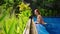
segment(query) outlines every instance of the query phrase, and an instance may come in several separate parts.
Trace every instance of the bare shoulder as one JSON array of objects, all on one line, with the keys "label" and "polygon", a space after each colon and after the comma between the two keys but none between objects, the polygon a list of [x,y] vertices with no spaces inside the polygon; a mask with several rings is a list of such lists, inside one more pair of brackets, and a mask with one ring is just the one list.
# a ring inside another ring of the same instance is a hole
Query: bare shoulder
[{"label": "bare shoulder", "polygon": [[38,15],[38,17],[41,17],[41,15]]}]

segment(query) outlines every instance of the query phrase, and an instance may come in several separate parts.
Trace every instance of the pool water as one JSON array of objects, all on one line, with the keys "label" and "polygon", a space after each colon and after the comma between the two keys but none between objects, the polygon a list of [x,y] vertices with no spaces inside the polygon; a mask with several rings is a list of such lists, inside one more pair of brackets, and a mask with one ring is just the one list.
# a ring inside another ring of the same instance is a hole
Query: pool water
[{"label": "pool water", "polygon": [[[43,21],[47,23],[48,24],[44,25],[46,28],[46,29],[49,33],[50,34],[60,34],[60,18],[58,18],[52,17],[54,18],[48,17],[49,18],[46,17],[42,19],[45,20]],[[36,21],[36,19],[38,18],[34,17],[34,21]],[[40,30],[39,28],[38,30]]]},{"label": "pool water", "polygon": [[47,31],[51,34],[60,34],[60,18],[43,18],[44,22],[48,23],[45,25]]}]

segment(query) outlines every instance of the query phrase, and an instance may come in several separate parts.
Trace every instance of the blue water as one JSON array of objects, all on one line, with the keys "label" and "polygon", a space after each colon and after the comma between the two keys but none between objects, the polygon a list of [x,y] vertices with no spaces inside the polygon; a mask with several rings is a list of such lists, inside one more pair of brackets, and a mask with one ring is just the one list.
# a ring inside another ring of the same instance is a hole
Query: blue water
[{"label": "blue water", "polygon": [[[43,18],[44,22],[48,23],[45,25],[44,25],[46,29],[49,33],[50,34],[60,34],[60,18]],[[36,21],[36,18],[34,18],[34,21]],[[39,28],[38,30],[40,30]],[[43,29],[43,28],[42,27],[42,29]]]},{"label": "blue water", "polygon": [[60,18],[43,18],[44,22],[48,23],[49,24],[45,25],[47,31],[51,34],[60,34]]}]

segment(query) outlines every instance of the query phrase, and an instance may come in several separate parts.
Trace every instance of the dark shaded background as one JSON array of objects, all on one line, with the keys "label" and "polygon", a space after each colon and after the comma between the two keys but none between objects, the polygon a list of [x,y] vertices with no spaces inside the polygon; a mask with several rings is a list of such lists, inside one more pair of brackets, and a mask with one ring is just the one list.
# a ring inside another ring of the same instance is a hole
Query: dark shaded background
[{"label": "dark shaded background", "polygon": [[[29,3],[30,3],[30,6],[32,9],[33,14],[32,12],[33,15],[35,13],[33,12],[34,10],[34,9],[38,8],[42,14],[42,16],[47,17],[60,17],[60,0],[50,0],[52,1],[44,0],[34,0],[36,1],[30,0],[24,0],[24,2]],[[41,9],[44,9],[43,13],[44,12],[43,14],[41,10]],[[47,14],[47,15],[46,16],[46,14]]]}]

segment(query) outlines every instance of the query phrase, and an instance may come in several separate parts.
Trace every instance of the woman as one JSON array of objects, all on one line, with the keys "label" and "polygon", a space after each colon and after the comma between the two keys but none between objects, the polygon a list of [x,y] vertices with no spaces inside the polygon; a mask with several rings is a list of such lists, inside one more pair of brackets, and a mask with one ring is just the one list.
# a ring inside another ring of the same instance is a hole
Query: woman
[{"label": "woman", "polygon": [[36,27],[38,34],[49,34],[43,25],[45,24],[42,18],[41,14],[40,14],[38,9],[36,9],[35,8],[34,13],[36,16],[37,17],[33,17],[33,20],[36,26]]}]

